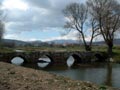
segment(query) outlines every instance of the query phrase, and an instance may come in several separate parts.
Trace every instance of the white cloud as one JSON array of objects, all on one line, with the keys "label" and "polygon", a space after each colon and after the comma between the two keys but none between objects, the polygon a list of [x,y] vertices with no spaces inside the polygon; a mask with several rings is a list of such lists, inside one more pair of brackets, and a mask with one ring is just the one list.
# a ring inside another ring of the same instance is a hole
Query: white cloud
[{"label": "white cloud", "polygon": [[4,8],[7,9],[14,9],[27,10],[28,9],[28,5],[24,2],[21,0],[4,0],[3,5]]},{"label": "white cloud", "polygon": [[[33,40],[38,40],[38,38],[35,37],[37,36],[32,36],[28,38],[25,38],[25,36],[22,36],[21,39],[19,33],[20,35],[23,31],[23,33],[27,31],[29,32],[38,30],[42,32],[45,31],[47,32],[48,30],[53,31],[53,32],[57,30],[58,31],[63,31],[63,29],[60,29],[64,26],[65,22],[65,19],[63,14],[62,11],[65,7],[68,4],[72,2],[79,2],[79,0],[45,0],[4,0],[3,3],[5,9],[7,9],[7,16],[5,22],[6,20],[6,29],[7,35],[4,37],[7,38],[21,40],[26,40],[24,41]],[[54,36],[48,39],[39,39],[41,40],[46,41],[53,40],[58,39],[56,40],[63,39],[70,39],[75,40],[77,39],[76,34],[76,32],[72,32],[65,36],[60,36],[56,37]],[[11,34],[12,32],[12,36]]]},{"label": "white cloud", "polygon": [[71,32],[66,35],[62,36],[62,35],[57,37],[53,37],[46,39],[45,39],[41,41],[46,41],[59,40],[63,39],[66,40],[70,39],[73,40],[78,40],[78,38],[76,37],[78,33],[77,31],[72,31],[74,32]]},{"label": "white cloud", "polygon": [[20,35],[14,34],[6,34],[4,37],[4,39],[12,39],[24,41],[35,41],[39,39],[35,38],[31,38],[33,37],[29,38],[25,38],[24,35],[22,38]]},{"label": "white cloud", "polygon": [[69,39],[73,40],[77,40],[76,35],[78,34],[76,33],[78,32],[75,31],[71,32],[68,34],[64,36],[61,35],[61,36],[54,37],[54,36],[50,38],[40,39],[33,37],[25,38],[27,37],[21,36],[20,32],[19,35],[14,33],[11,34],[7,33],[4,35],[4,38],[7,39],[13,39],[25,41],[34,41],[38,40],[45,41],[60,40],[62,39],[66,40]]},{"label": "white cloud", "polygon": [[17,39],[18,37],[18,35],[14,34],[8,34],[3,37],[6,39]]},{"label": "white cloud", "polygon": [[100,35],[98,36],[93,40],[96,41],[104,41],[103,37],[104,36]]}]

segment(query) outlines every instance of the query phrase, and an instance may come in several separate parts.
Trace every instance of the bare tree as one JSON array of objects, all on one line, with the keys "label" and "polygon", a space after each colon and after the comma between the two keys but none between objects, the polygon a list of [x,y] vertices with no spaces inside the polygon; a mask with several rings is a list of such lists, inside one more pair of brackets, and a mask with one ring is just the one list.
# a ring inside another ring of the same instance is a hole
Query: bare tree
[{"label": "bare tree", "polygon": [[87,29],[86,30],[87,25],[86,27],[86,22],[88,22],[88,7],[84,4],[74,3],[72,3],[68,5],[63,11],[63,12],[65,16],[66,18],[67,16],[68,21],[66,23],[65,28],[68,28],[73,30],[77,30],[79,32],[80,36],[81,37],[85,47],[86,51],[91,51],[92,41],[93,43],[93,38],[97,36],[97,34],[95,34],[97,30],[96,26],[96,22],[94,18],[90,19],[89,17],[90,22],[89,20],[91,27],[91,33],[90,37],[91,35],[90,43],[87,43],[86,39],[85,41],[86,34],[87,33],[85,33]]},{"label": "bare tree", "polygon": [[106,44],[107,44],[108,48],[108,52],[111,57],[112,53],[112,49],[114,44],[113,43],[114,38],[115,36],[115,32],[118,30],[120,30],[120,5],[118,1],[116,0],[88,0],[87,3],[89,7],[90,10],[91,8],[91,13],[94,18],[96,19],[97,23],[99,23],[99,26],[100,32],[104,39]]}]

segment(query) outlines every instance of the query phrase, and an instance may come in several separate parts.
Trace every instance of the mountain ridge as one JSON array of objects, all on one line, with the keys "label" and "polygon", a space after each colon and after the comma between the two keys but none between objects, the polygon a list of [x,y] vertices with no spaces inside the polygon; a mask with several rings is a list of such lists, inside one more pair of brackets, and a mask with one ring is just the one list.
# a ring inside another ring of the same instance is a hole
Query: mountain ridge
[{"label": "mountain ridge", "polygon": [[[17,45],[18,46],[22,45],[23,46],[28,44],[31,45],[37,46],[44,43],[51,44],[61,44],[59,45],[66,44],[83,44],[82,41],[74,40],[69,39],[67,40],[62,39],[60,40],[55,40],[43,42],[38,40],[36,41],[23,41],[19,40],[7,39],[3,39],[2,42],[5,43],[9,43],[7,44],[12,43],[13,43]],[[92,45],[105,45],[105,42],[103,41],[97,41],[92,43],[94,44]],[[120,39],[115,39],[114,42],[115,45],[120,45]]]}]

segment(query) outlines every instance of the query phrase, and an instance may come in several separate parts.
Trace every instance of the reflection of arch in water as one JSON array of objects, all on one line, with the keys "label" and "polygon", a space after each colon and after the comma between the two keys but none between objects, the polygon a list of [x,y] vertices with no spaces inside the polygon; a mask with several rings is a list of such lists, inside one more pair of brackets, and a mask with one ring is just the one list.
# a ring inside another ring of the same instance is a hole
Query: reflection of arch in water
[{"label": "reflection of arch in water", "polygon": [[82,62],[82,60],[80,56],[76,54],[73,54],[69,56],[67,60],[67,66],[70,67],[74,65],[75,64],[83,63]]},{"label": "reflection of arch in water", "polygon": [[17,65],[23,65],[21,64],[25,63],[26,59],[25,61],[24,57],[20,56],[17,56],[13,57],[10,61],[10,63]]},{"label": "reflection of arch in water", "polygon": [[51,58],[49,55],[45,55],[39,58],[37,63],[39,67],[44,68],[52,64],[53,62],[52,56]]}]

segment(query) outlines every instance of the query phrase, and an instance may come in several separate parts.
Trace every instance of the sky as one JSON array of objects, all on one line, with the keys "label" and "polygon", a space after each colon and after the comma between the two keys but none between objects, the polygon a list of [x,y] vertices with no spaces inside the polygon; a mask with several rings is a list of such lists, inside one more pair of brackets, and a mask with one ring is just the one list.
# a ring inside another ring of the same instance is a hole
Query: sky
[{"label": "sky", "polygon": [[67,5],[72,2],[83,2],[83,0],[46,0],[0,0],[3,6],[5,16],[4,20],[5,24],[5,31],[4,38],[7,39],[13,39],[25,41],[33,41],[37,40],[46,41],[55,40],[66,39],[70,39],[75,40],[77,39],[76,34],[78,33],[77,31],[73,31],[66,35],[62,35],[66,30],[64,27],[66,19],[63,14],[62,11],[66,6]]}]

